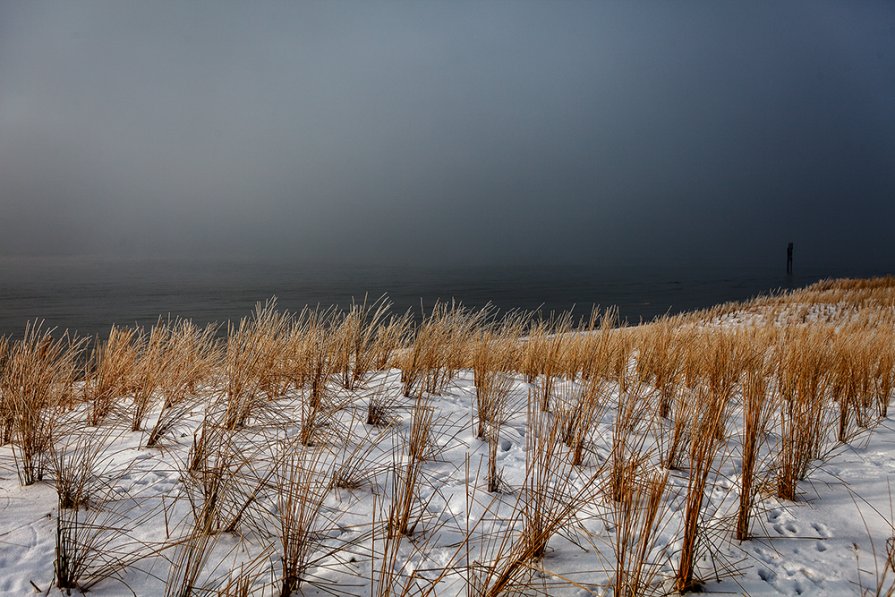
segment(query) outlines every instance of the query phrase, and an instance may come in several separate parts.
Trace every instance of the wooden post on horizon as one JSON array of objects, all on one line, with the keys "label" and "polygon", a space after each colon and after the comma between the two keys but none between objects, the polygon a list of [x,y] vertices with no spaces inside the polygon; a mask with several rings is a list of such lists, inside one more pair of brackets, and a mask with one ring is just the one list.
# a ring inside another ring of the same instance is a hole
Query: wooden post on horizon
[{"label": "wooden post on horizon", "polygon": [[787,275],[793,275],[793,253],[794,243],[789,241],[787,248],[787,258],[786,271]]}]

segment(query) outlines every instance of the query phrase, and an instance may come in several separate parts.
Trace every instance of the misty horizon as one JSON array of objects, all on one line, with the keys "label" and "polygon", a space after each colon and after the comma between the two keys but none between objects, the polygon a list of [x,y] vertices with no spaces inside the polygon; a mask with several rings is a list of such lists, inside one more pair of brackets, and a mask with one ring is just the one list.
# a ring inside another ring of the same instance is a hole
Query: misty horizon
[{"label": "misty horizon", "polygon": [[552,264],[784,266],[786,243],[795,242],[795,268],[853,265],[888,270],[895,254],[887,235],[895,208],[895,6],[890,3],[788,2],[771,5],[680,3],[619,4],[583,3],[270,4],[261,8],[219,2],[178,5],[111,2],[5,3],[0,9],[0,255],[277,260],[340,264]]}]

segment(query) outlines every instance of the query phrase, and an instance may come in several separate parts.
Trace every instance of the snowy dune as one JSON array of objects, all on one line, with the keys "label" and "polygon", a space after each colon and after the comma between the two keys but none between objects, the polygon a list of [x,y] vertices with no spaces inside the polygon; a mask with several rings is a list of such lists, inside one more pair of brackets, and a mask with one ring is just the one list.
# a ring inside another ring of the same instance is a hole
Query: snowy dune
[{"label": "snowy dune", "polygon": [[[445,310],[414,331],[373,312],[287,316],[263,307],[224,343],[188,325],[126,338],[92,357],[86,375],[74,360],[43,379],[34,370],[44,359],[66,360],[39,337],[31,347],[13,344],[3,349],[2,415],[5,427],[0,457],[0,590],[4,594],[178,595],[385,594],[488,595],[526,593],[560,595],[667,594],[684,587],[711,593],[759,595],[892,595],[895,588],[891,475],[895,467],[895,429],[888,409],[895,345],[895,280],[824,282],[799,292],[721,307],[630,329],[554,321],[540,327],[527,320],[502,325],[473,313]],[[744,540],[736,539],[746,470],[750,481]],[[44,393],[42,398],[24,391],[30,384]]]}]

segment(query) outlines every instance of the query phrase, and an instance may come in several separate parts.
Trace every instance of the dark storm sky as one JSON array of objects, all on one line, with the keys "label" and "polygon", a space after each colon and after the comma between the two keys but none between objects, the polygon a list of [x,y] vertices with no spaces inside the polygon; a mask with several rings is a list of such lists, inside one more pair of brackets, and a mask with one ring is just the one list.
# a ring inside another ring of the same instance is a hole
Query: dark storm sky
[{"label": "dark storm sky", "polygon": [[850,264],[862,257],[883,268],[895,263],[895,2],[283,2],[115,2],[0,2],[0,256],[39,255],[214,256],[370,263],[483,262],[712,263],[757,264],[780,261],[790,239],[803,263]]}]

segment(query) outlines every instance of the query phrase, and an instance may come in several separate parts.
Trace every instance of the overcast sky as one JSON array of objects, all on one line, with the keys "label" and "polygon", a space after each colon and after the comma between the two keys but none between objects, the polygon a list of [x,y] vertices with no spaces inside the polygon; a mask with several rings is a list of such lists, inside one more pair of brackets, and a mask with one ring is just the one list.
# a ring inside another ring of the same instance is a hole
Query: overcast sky
[{"label": "overcast sky", "polygon": [[864,258],[880,267],[895,264],[895,13],[894,2],[241,2],[17,2],[0,0],[0,255],[142,255],[269,258],[358,263],[584,262],[605,263],[758,264],[781,261],[791,239],[803,264],[852,263]]}]

